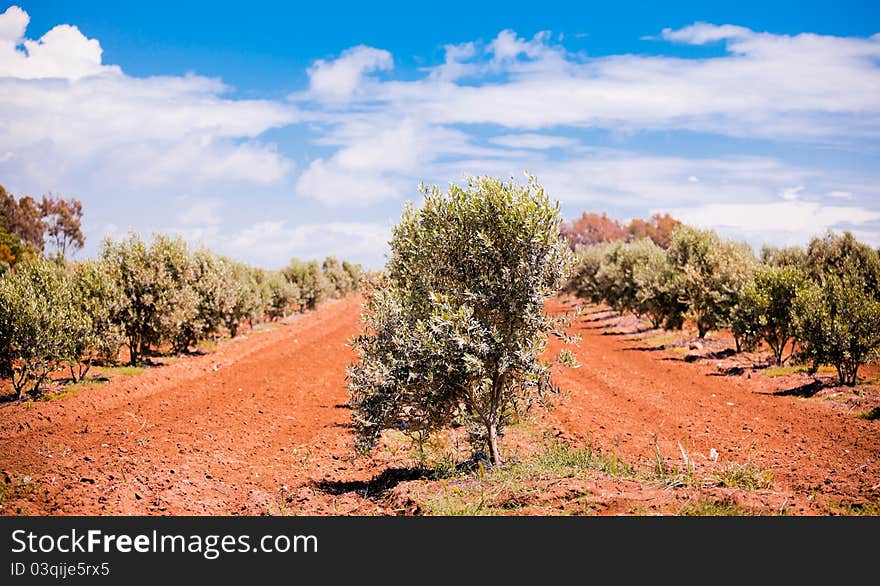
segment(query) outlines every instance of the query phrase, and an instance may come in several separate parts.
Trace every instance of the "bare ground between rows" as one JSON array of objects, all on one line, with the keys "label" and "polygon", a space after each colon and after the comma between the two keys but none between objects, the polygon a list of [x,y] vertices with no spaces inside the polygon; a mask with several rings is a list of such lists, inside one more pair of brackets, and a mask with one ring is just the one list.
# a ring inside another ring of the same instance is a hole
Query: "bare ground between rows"
[{"label": "bare ground between rows", "polygon": [[[358,329],[359,298],[327,304],[295,320],[227,342],[202,356],[192,356],[50,402],[12,403],[0,407],[0,468],[7,491],[0,507],[2,514],[162,514],[166,515],[281,514],[424,514],[426,500],[448,490],[457,494],[487,493],[473,472],[438,481],[417,466],[409,449],[396,437],[386,438],[372,459],[352,459],[344,368],[355,356],[348,344]],[[560,371],[554,378],[565,391],[555,408],[509,430],[506,448],[514,458],[526,459],[551,437],[581,447],[590,444],[631,463],[639,475],[620,479],[594,470],[568,478],[537,474],[516,487],[527,496],[505,493],[505,486],[490,486],[491,510],[517,514],[674,514],[694,498],[734,499],[752,510],[813,514],[835,512],[837,503],[873,502],[880,496],[879,422],[857,418],[840,408],[840,403],[778,393],[797,380],[754,375],[723,376],[713,358],[686,363],[678,352],[647,351],[650,333],[642,325],[592,307],[573,327],[584,336],[575,350],[581,368]],[[642,477],[657,450],[671,463],[680,465],[683,449],[693,464],[696,479],[708,478],[720,464],[747,462],[773,473],[773,484],[756,492],[695,485],[669,489]],[[571,309],[570,302],[553,302],[551,310]]]}]

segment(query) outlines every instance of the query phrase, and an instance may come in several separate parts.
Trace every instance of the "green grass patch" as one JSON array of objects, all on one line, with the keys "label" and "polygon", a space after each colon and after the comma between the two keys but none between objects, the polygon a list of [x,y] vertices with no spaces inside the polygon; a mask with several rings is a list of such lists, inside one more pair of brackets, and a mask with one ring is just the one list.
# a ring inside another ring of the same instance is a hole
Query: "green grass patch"
[{"label": "green grass patch", "polygon": [[728,516],[755,516],[754,511],[739,505],[736,500],[730,497],[726,497],[719,499],[701,497],[687,502],[678,512],[678,516],[711,516],[715,517]]},{"label": "green grass patch", "polygon": [[862,503],[838,503],[832,506],[841,514],[851,516],[880,516],[880,500],[875,500]]},{"label": "green grass patch", "polygon": [[[503,515],[539,502],[543,490],[541,481],[556,479],[581,477],[594,470],[618,477],[631,477],[634,473],[632,467],[616,455],[596,450],[589,446],[578,448],[564,442],[549,441],[544,443],[540,451],[522,460],[511,460],[502,466],[486,468],[481,461],[469,472],[455,474],[456,468],[447,462],[437,470],[437,477],[446,475],[447,479],[439,480],[439,489],[433,489],[428,493],[414,497],[424,514],[447,516]],[[579,513],[590,513],[595,508],[589,502],[588,495],[580,494],[571,501]],[[455,481],[446,481],[457,476]]]},{"label": "green grass patch", "polygon": [[100,367],[99,372],[108,377],[117,376],[136,376],[142,374],[146,369],[145,367],[137,366],[133,366],[125,365],[127,366],[122,366]]},{"label": "green grass patch", "polygon": [[664,457],[660,451],[658,446],[655,442],[655,453],[649,464],[648,470],[645,479],[669,489],[697,485],[694,466],[688,454],[679,443],[679,447],[682,457],[681,465]]},{"label": "green grass patch", "polygon": [[720,468],[713,471],[711,479],[712,484],[719,487],[730,488],[735,488],[747,490],[755,490],[767,488],[771,486],[773,478],[772,472],[768,470],[762,470],[752,463],[741,464],[741,463],[730,462]]},{"label": "green grass patch", "polygon": [[208,351],[217,349],[219,345],[216,340],[203,340],[196,343],[196,348],[203,351]]},{"label": "green grass patch", "polygon": [[880,419],[880,407],[872,407],[874,408],[856,414],[856,417],[863,419],[870,420],[876,420]]},{"label": "green grass patch", "polygon": [[[775,366],[766,368],[762,371],[764,375],[772,378],[786,376],[801,373],[808,373],[810,369],[808,365],[790,365],[786,366]],[[832,367],[828,366],[820,366],[816,374],[836,374],[836,370]]]},{"label": "green grass patch", "polygon": [[672,343],[678,340],[680,338],[674,334],[665,334],[643,339],[646,344],[657,346],[664,346],[668,344]]}]

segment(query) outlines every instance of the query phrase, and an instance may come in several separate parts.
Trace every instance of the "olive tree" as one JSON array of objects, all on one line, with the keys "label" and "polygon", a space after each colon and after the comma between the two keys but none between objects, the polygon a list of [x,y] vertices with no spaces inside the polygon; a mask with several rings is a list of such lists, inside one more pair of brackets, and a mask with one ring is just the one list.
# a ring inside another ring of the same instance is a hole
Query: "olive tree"
[{"label": "olive tree", "polygon": [[658,246],[654,245],[646,250],[646,254],[636,266],[632,275],[635,291],[635,300],[639,313],[647,317],[655,328],[665,327],[669,329],[679,329],[682,325],[684,313],[688,307],[683,303],[676,271],[669,261],[665,251]]},{"label": "olive tree", "polygon": [[785,357],[785,349],[789,344],[794,345],[795,335],[795,305],[798,295],[807,285],[807,278],[801,270],[791,265],[767,266],[758,269],[742,289],[737,303],[733,310],[731,327],[735,336],[745,349],[755,348],[761,340],[765,341],[771,349],[776,365],[783,365],[791,355]]},{"label": "olive tree", "polygon": [[332,256],[327,256],[322,264],[322,272],[328,283],[328,289],[334,297],[341,298],[346,296],[354,290],[354,286],[350,274],[344,270],[341,264],[337,258]]},{"label": "olive tree", "polygon": [[52,372],[58,369],[69,355],[67,344],[69,332],[82,328],[83,315],[75,310],[70,293],[67,275],[56,264],[39,258],[19,264],[16,268],[0,277],[0,376],[11,379],[12,387],[22,399],[28,391],[36,396]]},{"label": "olive tree", "polygon": [[192,282],[189,286],[194,296],[195,306],[193,315],[181,323],[174,338],[175,351],[186,352],[189,347],[210,336],[218,334],[222,326],[227,323],[236,303],[235,276],[231,262],[215,255],[207,249],[199,249],[191,257]]},{"label": "olive tree", "polygon": [[849,278],[855,277],[861,282],[864,289],[869,292],[880,290],[880,255],[868,245],[858,241],[850,232],[846,231],[840,235],[830,231],[822,237],[813,238],[808,246],[806,256],[806,265],[809,275],[816,280],[821,280],[830,275],[844,276],[844,273],[849,273]]},{"label": "olive tree", "polygon": [[703,230],[681,225],[673,234],[671,243],[667,252],[669,260],[677,272],[682,299],[687,307],[686,316],[697,325],[699,338],[703,338],[711,330],[715,330],[728,324],[742,287],[755,267],[755,259],[751,249],[744,245],[730,241],[723,240],[713,231]]},{"label": "olive tree", "polygon": [[586,299],[594,303],[598,303],[604,300],[604,292],[600,286],[597,276],[609,249],[612,245],[605,243],[581,247],[577,248],[576,261],[572,274],[565,286],[564,290],[581,298]]},{"label": "olive tree", "polygon": [[268,298],[267,313],[269,318],[273,320],[285,317],[292,305],[300,300],[300,291],[296,283],[287,280],[283,274],[275,272],[271,272],[267,277],[265,284],[268,294]]},{"label": "olive tree", "polygon": [[353,293],[361,290],[366,279],[366,275],[362,266],[362,265],[355,263],[351,263],[347,261],[342,261],[342,268],[348,275],[349,280]]},{"label": "olive tree", "polygon": [[231,337],[236,337],[242,322],[247,319],[251,326],[265,314],[265,310],[263,306],[259,276],[263,272],[258,269],[254,269],[243,263],[231,262],[232,280],[230,293],[234,299],[230,310],[226,315],[224,324]]},{"label": "olive tree", "polygon": [[300,312],[316,309],[317,304],[325,298],[330,290],[330,286],[322,271],[320,264],[314,260],[306,262],[293,258],[288,266],[283,271],[284,276],[297,287],[299,295]]},{"label": "olive tree", "polygon": [[880,301],[867,288],[859,266],[852,264],[848,267],[843,267],[840,275],[830,275],[821,283],[813,284],[799,293],[795,307],[795,324],[800,345],[801,358],[812,362],[814,373],[820,364],[831,364],[836,368],[840,384],[851,386],[856,385],[859,367],[880,354]]},{"label": "olive tree", "polygon": [[[475,441],[487,449],[492,463],[502,463],[499,441],[506,423],[554,389],[550,379],[550,364],[539,360],[549,334],[560,324],[543,312],[544,301],[559,290],[571,272],[572,255],[559,230],[560,212],[533,177],[525,186],[491,177],[471,178],[464,188],[452,184],[444,195],[438,187],[421,187],[425,205],[418,209],[408,204],[393,232],[387,275],[367,297],[363,318],[365,329],[354,341],[360,359],[347,370],[358,447],[369,450],[385,428],[401,428],[412,433],[436,430],[458,421],[470,424]],[[574,359],[567,352],[559,358],[568,363]]]},{"label": "olive tree", "polygon": [[136,233],[131,233],[126,240],[117,243],[105,241],[102,256],[117,276],[122,296],[122,302],[115,319],[123,328],[129,349],[131,364],[136,364],[163,342],[171,342],[179,333],[183,325],[194,318],[197,305],[197,297],[192,287],[194,272],[189,251],[183,239],[157,235],[149,246]]},{"label": "olive tree", "polygon": [[75,308],[81,315],[80,319],[74,320],[77,327],[73,327],[67,333],[67,361],[73,381],[83,380],[96,358],[108,361],[115,360],[124,341],[122,329],[113,319],[120,309],[123,301],[117,278],[109,264],[104,261],[89,261],[75,264],[70,280],[70,290]]}]

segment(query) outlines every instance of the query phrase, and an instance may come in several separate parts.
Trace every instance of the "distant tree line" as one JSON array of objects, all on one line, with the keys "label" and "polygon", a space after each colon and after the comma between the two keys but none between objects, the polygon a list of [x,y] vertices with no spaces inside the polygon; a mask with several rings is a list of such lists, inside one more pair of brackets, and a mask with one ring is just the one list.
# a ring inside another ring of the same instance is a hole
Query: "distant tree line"
[{"label": "distant tree line", "polygon": [[[4,263],[0,272],[0,378],[9,380],[19,398],[39,394],[53,373],[66,368],[72,381],[81,381],[95,362],[111,363],[117,361],[124,346],[131,364],[138,364],[162,352],[186,353],[202,341],[226,335],[236,337],[243,325],[250,327],[263,320],[278,320],[292,312],[312,310],[324,299],[341,298],[360,290],[368,277],[361,266],[328,257],[322,262],[293,260],[282,272],[260,269],[215,254],[204,248],[192,250],[182,238],[156,235],[148,243],[135,233],[120,241],[104,240],[98,260],[66,262],[65,253],[85,243],[78,224],[83,212],[80,202],[46,198],[38,206],[30,197],[17,200],[0,189],[0,251]],[[46,240],[53,244],[53,254],[44,254]]]},{"label": "distant tree line", "polygon": [[[681,328],[687,319],[694,324],[701,339],[710,331],[730,327],[738,351],[755,349],[763,341],[771,350],[775,363],[782,364],[792,358],[808,363],[812,373],[825,363],[836,367],[840,384],[856,385],[860,365],[876,358],[880,349],[880,253],[846,233],[813,238],[807,247],[763,248],[758,259],[748,245],[720,238],[715,232],[676,224],[667,239],[646,237],[603,238],[585,245],[583,231],[575,246],[579,261],[566,291],[595,302],[605,302],[620,313],[626,312],[648,319],[654,327]],[[603,218],[594,214],[583,217]]]}]

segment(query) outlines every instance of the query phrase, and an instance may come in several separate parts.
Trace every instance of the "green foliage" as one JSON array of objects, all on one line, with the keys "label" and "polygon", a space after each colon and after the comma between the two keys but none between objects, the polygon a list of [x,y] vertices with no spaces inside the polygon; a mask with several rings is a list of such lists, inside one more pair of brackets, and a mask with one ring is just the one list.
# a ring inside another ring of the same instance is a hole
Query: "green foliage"
[{"label": "green foliage", "polygon": [[301,293],[296,283],[288,280],[282,273],[272,272],[267,274],[266,279],[264,284],[268,293],[268,302],[266,308],[267,315],[271,319],[279,319],[285,317],[291,307],[295,303],[301,303]]},{"label": "green foliage", "polygon": [[225,317],[225,326],[232,337],[237,336],[241,323],[246,319],[252,327],[266,312],[261,291],[262,287],[260,282],[263,276],[261,270],[252,268],[242,263],[231,262],[232,279],[230,290],[233,300],[231,307]]},{"label": "green foliage", "polygon": [[198,298],[191,285],[194,275],[194,265],[185,242],[181,239],[157,235],[149,246],[141,240],[137,234],[131,233],[127,240],[117,243],[108,240],[104,242],[103,258],[117,275],[122,296],[122,303],[114,319],[123,327],[128,343],[132,365],[138,364],[142,359],[161,344],[175,340],[183,327],[194,318],[197,312]]},{"label": "green foliage", "polygon": [[298,288],[299,296],[300,312],[315,309],[318,303],[328,295],[331,287],[324,275],[318,262],[314,260],[306,262],[293,258],[288,266],[283,271],[284,277]]},{"label": "green foliage", "polygon": [[784,247],[777,247],[764,245],[761,250],[760,259],[763,264],[773,267],[793,267],[806,270],[807,264],[807,256],[806,252],[803,248],[798,246]]},{"label": "green foliage", "polygon": [[877,292],[880,287],[880,256],[877,251],[865,244],[858,241],[851,233],[846,230],[841,236],[829,231],[823,238],[814,238],[809,244],[806,255],[806,264],[809,275],[816,281],[821,281],[830,276],[834,275],[841,277],[848,275],[857,278],[861,283],[866,292]]},{"label": "green foliage", "polygon": [[447,194],[422,186],[425,203],[420,210],[408,205],[393,232],[387,278],[368,296],[364,313],[365,330],[354,342],[360,356],[348,373],[354,424],[361,449],[372,448],[382,429],[398,427],[409,432],[436,430],[460,420],[471,425],[475,442],[488,449],[492,462],[501,462],[497,439],[507,423],[552,390],[549,365],[537,360],[556,322],[542,312],[544,301],[559,290],[569,275],[573,256],[559,232],[560,214],[533,177],[526,187],[489,177],[472,178],[465,188],[451,185]]},{"label": "green foliage", "polygon": [[53,263],[40,259],[23,263],[0,278],[0,376],[11,379],[14,390],[22,397],[28,392],[38,395],[42,385],[70,354],[67,346],[68,332],[83,327],[80,321],[83,317],[75,311],[66,276],[63,270]]},{"label": "green foliage", "polygon": [[181,322],[173,338],[174,349],[178,352],[185,352],[188,348],[209,337],[218,335],[221,328],[231,320],[236,304],[236,276],[231,262],[205,249],[199,249],[190,258],[192,280],[188,285],[191,289],[195,299],[195,308],[191,316]]},{"label": "green foliage", "polygon": [[847,273],[827,275],[823,282],[807,287],[798,295],[795,311],[795,325],[800,345],[800,358],[812,363],[814,371],[821,364],[832,364],[837,370],[840,384],[851,386],[856,385],[859,367],[880,354],[880,301],[868,290],[860,267],[851,265]]},{"label": "green foliage", "polygon": [[121,327],[113,319],[121,309],[123,301],[118,279],[111,266],[103,261],[76,263],[71,278],[71,292],[75,306],[81,317],[77,322],[78,327],[68,332],[68,349],[66,358],[74,381],[80,381],[84,379],[94,359],[99,358],[105,361],[116,361],[119,349],[125,340]]},{"label": "green foliage", "polygon": [[807,279],[803,272],[795,266],[784,265],[778,267],[766,266],[757,270],[743,288],[738,301],[732,312],[731,327],[734,334],[745,348],[755,348],[761,340],[765,341],[772,350],[776,365],[783,365],[790,356],[783,355],[787,346],[794,343],[795,336],[794,317],[795,302],[799,292],[807,286]]},{"label": "green foliage", "polygon": [[755,257],[747,246],[735,242],[722,240],[715,232],[681,226],[674,231],[668,253],[670,262],[677,272],[682,299],[687,307],[686,316],[696,324],[701,338],[709,331],[718,329],[729,324],[731,314],[737,303],[740,291],[754,269]]},{"label": "green foliage", "polygon": [[360,291],[366,282],[367,276],[363,268],[360,264],[350,263],[347,261],[342,261],[342,268],[348,275],[349,281],[351,284],[352,292]]},{"label": "green foliage", "polygon": [[330,296],[337,298],[341,298],[351,293],[354,289],[354,284],[350,274],[342,266],[337,258],[332,256],[327,256],[322,264],[322,272],[328,284],[328,292]]},{"label": "green foliage", "polygon": [[33,259],[37,254],[33,247],[24,242],[14,235],[9,233],[0,226],[0,275],[1,275],[19,263],[26,260]]},{"label": "green foliage", "polygon": [[613,245],[609,244],[597,244],[578,248],[574,271],[572,275],[565,285],[565,291],[576,295],[581,298],[590,300],[594,303],[598,303],[605,299],[605,284],[599,282],[598,275],[606,256]]}]

